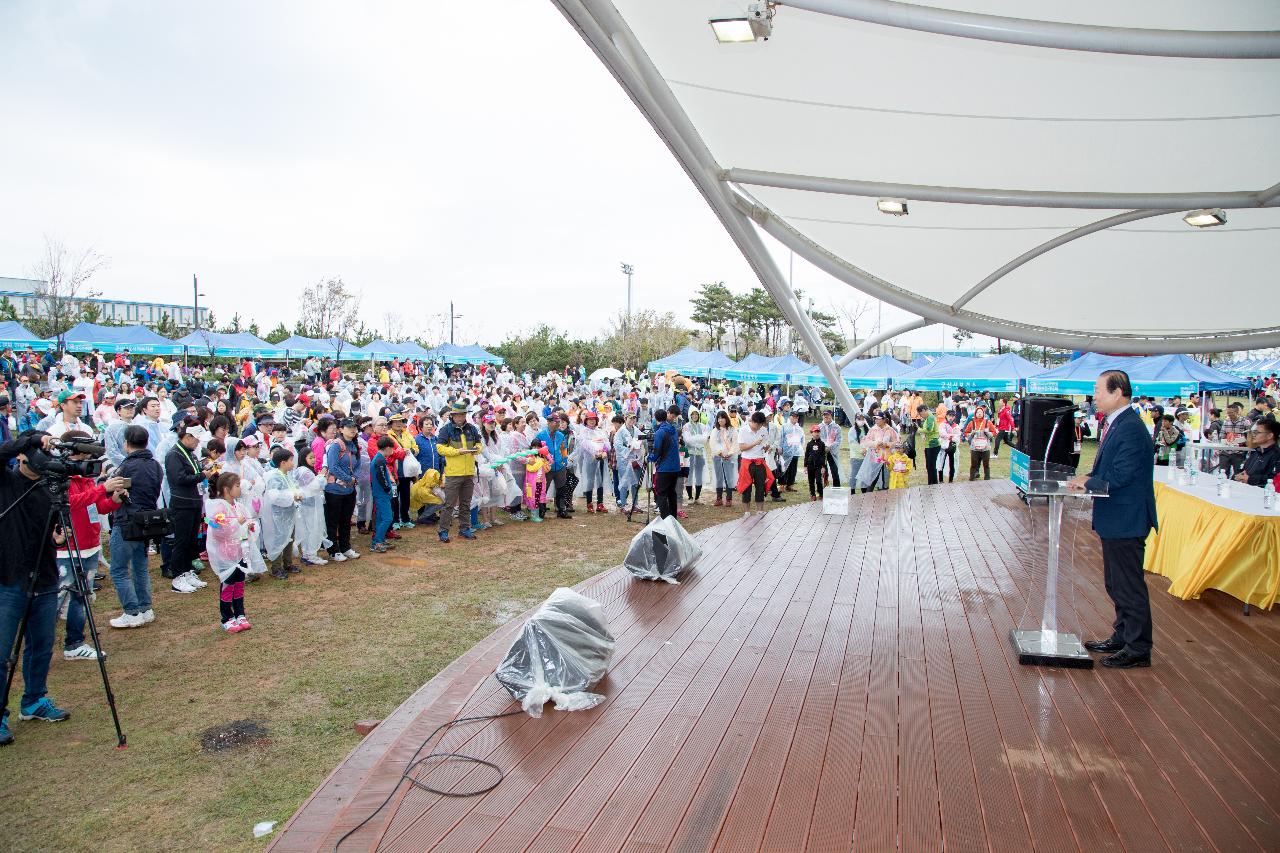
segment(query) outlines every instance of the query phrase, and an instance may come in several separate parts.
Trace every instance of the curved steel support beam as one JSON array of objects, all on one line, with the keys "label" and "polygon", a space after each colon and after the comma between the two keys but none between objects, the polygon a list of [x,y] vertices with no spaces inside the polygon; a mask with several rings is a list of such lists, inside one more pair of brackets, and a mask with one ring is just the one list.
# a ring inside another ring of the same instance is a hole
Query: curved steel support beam
[{"label": "curved steel support beam", "polygon": [[966,292],[950,306],[953,311],[958,310],[1001,278],[1029,261],[1073,240],[1126,223],[1167,214],[1181,212],[1177,210],[1135,210],[1109,217],[1062,234],[1029,250],[998,269]]},{"label": "curved steel support beam", "polygon": [[1074,192],[953,187],[877,182],[802,175],[730,167],[722,172],[722,180],[735,184],[868,197],[891,197],[931,202],[1045,208],[1096,209],[1186,210],[1204,208],[1238,209],[1272,206],[1280,203],[1280,190],[1275,187],[1260,191],[1198,192],[1176,193],[1124,193]]},{"label": "curved steel support beam", "polygon": [[887,341],[907,332],[933,325],[933,321],[925,319],[917,319],[885,331],[871,338],[856,346],[836,362],[837,366],[842,369],[860,356]]},{"label": "curved steel support beam", "polygon": [[1058,49],[1118,54],[1189,58],[1268,59],[1280,58],[1280,31],[1206,31],[1139,29],[1054,22],[981,14],[882,0],[777,0],[781,5],[881,25],[965,38]]}]

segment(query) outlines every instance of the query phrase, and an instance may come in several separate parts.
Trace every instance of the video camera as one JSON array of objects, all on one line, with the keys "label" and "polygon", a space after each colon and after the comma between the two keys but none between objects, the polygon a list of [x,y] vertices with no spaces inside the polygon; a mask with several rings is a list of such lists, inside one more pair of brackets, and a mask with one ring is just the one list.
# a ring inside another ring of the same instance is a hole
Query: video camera
[{"label": "video camera", "polygon": [[[104,445],[96,442],[78,441],[67,442],[55,440],[52,444],[52,452],[48,453],[36,448],[27,452],[27,464],[30,469],[43,476],[54,477],[64,477],[79,476],[97,479],[102,473],[106,449]],[[69,458],[78,454],[86,454],[94,458],[79,460]]]}]

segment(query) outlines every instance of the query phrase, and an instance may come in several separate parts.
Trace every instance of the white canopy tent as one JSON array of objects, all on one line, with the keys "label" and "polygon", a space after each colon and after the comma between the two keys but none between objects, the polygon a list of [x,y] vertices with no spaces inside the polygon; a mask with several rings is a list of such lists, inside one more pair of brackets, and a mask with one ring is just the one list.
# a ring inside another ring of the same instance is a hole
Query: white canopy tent
[{"label": "white canopy tent", "polygon": [[[760,237],[764,231],[839,280],[921,317],[880,337],[939,322],[1010,340],[1076,349],[1144,353],[1215,351],[1280,346],[1280,291],[1272,279],[1280,257],[1280,7],[1269,0],[1156,0],[1068,6],[1046,0],[950,0],[945,8],[880,0],[798,0],[760,5],[770,39],[719,44],[708,21],[747,15],[749,0],[555,0],[642,110],[688,172],[811,352],[825,352]],[[1219,227],[1193,228],[1182,217],[1201,208],[1222,208],[1228,221]],[[906,201],[907,216],[887,216],[877,210],[877,199]],[[839,392],[836,364],[819,357],[819,367]]]}]

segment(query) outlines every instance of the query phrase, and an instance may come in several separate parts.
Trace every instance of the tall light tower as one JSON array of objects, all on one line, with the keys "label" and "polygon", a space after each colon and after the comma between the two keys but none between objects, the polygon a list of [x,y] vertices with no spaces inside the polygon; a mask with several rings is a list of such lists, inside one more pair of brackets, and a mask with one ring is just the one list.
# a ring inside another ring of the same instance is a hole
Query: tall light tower
[{"label": "tall light tower", "polygon": [[199,304],[199,298],[204,295],[199,292],[197,275],[193,274],[193,305],[194,309],[193,320],[193,330],[200,330]]},{"label": "tall light tower", "polygon": [[627,278],[627,304],[626,315],[628,328],[630,328],[632,312],[632,277],[634,270],[633,265],[625,262],[621,262],[621,269]]}]

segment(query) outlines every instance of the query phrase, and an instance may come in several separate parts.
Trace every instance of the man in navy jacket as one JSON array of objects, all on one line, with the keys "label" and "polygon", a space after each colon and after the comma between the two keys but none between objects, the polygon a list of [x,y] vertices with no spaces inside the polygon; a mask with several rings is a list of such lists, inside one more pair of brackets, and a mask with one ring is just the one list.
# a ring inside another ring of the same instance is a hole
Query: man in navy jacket
[{"label": "man in navy jacket", "polygon": [[1154,447],[1150,432],[1131,405],[1132,391],[1129,376],[1121,370],[1105,371],[1095,382],[1094,400],[1100,413],[1105,415],[1098,452],[1091,473],[1073,478],[1068,486],[1075,490],[1107,490],[1108,497],[1093,500],[1093,528],[1102,542],[1105,585],[1115,607],[1116,615],[1111,638],[1084,643],[1091,651],[1111,653],[1101,661],[1105,666],[1123,668],[1151,665],[1152,625],[1148,592],[1143,573],[1145,544],[1149,531],[1157,526],[1153,479]]},{"label": "man in navy jacket", "polygon": [[655,464],[654,488],[660,516],[664,518],[677,514],[677,482],[681,468],[679,454],[679,434],[667,411],[660,408],[653,413],[657,424],[654,434],[653,443],[648,459]]}]

